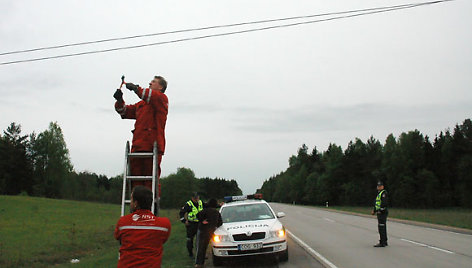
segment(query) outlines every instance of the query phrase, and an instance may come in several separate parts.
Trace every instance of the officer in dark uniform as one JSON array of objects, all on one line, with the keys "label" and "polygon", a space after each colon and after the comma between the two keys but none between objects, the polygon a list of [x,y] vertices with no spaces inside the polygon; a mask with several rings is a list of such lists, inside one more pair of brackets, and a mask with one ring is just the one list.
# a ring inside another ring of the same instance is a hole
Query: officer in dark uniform
[{"label": "officer in dark uniform", "polygon": [[384,188],[383,184],[380,180],[377,184],[377,189],[378,193],[375,202],[374,208],[371,215],[377,214],[378,224],[378,229],[380,236],[380,240],[378,244],[374,245],[374,247],[383,247],[388,246],[387,240],[387,233],[386,224],[388,213],[388,208],[387,210],[388,203],[388,199],[387,192]]},{"label": "officer in dark uniform", "polygon": [[193,244],[194,244],[193,240],[197,233],[198,229],[198,220],[197,216],[198,212],[202,211],[205,205],[200,199],[198,193],[196,192],[192,194],[191,200],[187,201],[185,205],[181,209],[179,214],[181,222],[186,225],[187,247],[189,257],[193,257]]}]

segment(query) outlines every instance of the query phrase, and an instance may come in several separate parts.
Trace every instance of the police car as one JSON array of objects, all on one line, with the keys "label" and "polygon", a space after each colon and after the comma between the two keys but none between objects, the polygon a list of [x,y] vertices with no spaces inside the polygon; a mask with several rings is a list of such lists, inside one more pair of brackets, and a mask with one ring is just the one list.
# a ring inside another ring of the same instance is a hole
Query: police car
[{"label": "police car", "polygon": [[285,216],[284,212],[275,213],[266,201],[262,200],[262,195],[256,194],[254,195],[225,197],[226,203],[221,207],[220,211],[223,221],[223,225],[216,229],[213,237],[211,241],[213,262],[215,266],[221,265],[222,261],[231,257],[254,255],[271,254],[278,256],[279,261],[288,261],[288,250],[285,229],[282,224],[278,219]]}]

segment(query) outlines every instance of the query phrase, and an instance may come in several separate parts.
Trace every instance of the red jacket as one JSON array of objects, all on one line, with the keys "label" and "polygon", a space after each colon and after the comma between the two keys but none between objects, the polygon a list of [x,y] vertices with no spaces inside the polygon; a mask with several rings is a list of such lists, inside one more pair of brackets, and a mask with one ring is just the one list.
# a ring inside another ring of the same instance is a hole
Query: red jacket
[{"label": "red jacket", "polygon": [[118,264],[118,268],[139,267],[147,267],[151,268],[160,267],[163,253],[163,245],[167,240],[170,234],[171,226],[169,219],[161,217],[155,217],[150,210],[138,210],[131,214],[121,217],[117,223],[114,236],[121,242],[120,252],[120,256]]},{"label": "red jacket", "polygon": [[120,114],[123,119],[136,119],[135,128],[133,132],[132,151],[152,151],[154,142],[157,140],[159,153],[164,155],[165,149],[165,127],[168,111],[168,98],[164,93],[154,90],[148,88],[144,89],[139,86],[137,94],[141,101],[133,105],[127,105],[123,102],[115,102],[115,110]]}]

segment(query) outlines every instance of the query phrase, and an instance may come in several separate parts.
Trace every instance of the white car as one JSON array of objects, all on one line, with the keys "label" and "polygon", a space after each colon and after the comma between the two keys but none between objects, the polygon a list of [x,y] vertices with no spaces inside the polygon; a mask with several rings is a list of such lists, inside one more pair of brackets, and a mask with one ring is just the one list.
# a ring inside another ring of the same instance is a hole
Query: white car
[{"label": "white car", "polygon": [[[220,212],[222,217],[223,223],[215,232],[211,241],[213,262],[215,266],[221,265],[223,260],[232,257],[253,255],[272,254],[278,256],[279,261],[288,261],[288,250],[285,229],[282,224],[278,219],[285,216],[284,212],[275,213],[266,201],[254,199],[248,199],[248,195],[231,197],[231,201],[226,203],[221,207]],[[257,194],[249,197],[262,197]]]}]

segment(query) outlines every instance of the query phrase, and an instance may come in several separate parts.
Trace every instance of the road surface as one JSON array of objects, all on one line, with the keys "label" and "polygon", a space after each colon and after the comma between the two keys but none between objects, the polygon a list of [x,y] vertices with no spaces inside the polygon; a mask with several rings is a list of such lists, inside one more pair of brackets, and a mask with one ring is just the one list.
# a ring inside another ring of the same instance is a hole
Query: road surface
[{"label": "road surface", "polygon": [[[296,243],[288,236],[289,257],[289,261],[285,262],[278,263],[276,259],[272,256],[259,256],[243,257],[233,258],[229,261],[225,262],[223,266],[219,266],[217,267],[230,268],[250,267],[265,268],[279,267],[282,268],[323,268],[324,266],[311,256],[301,247]],[[210,256],[205,263],[205,267],[214,267]]]},{"label": "road surface", "polygon": [[345,268],[350,267],[376,268],[423,267],[472,267],[472,235],[462,234],[389,221],[387,222],[388,242],[389,246],[384,248],[374,248],[373,245],[379,241],[376,218],[365,217],[333,212],[314,208],[274,203],[270,203],[275,212],[285,212],[287,216],[281,219],[287,229],[317,253],[332,263],[333,267]]}]

